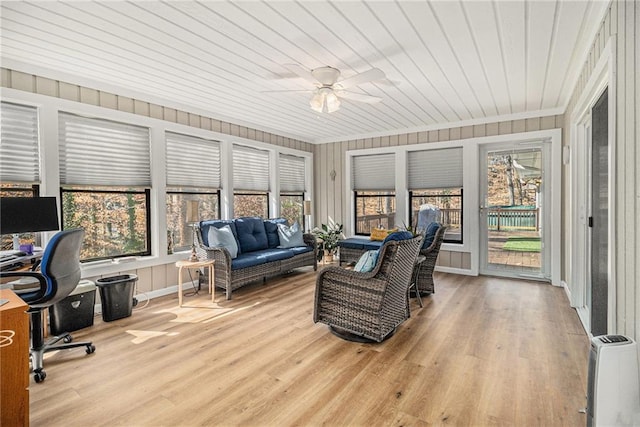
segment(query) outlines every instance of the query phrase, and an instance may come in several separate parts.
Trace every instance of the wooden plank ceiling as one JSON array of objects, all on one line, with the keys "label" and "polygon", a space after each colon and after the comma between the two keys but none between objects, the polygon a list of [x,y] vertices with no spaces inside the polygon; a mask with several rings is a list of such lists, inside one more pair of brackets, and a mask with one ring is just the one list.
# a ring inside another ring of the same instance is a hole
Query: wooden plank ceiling
[{"label": "wooden plank ceiling", "polygon": [[[451,124],[468,124],[563,113],[589,46],[609,1],[532,0],[528,1],[338,1],[274,1],[169,1],[93,2],[1,1],[1,66],[165,105],[310,142],[325,142],[432,129]],[[328,65],[341,70],[341,80],[376,67],[383,71],[387,78],[358,85],[351,91],[383,98],[373,105],[344,99],[338,112],[317,114],[308,106],[314,84],[293,74],[285,64],[297,64],[309,70]]]}]

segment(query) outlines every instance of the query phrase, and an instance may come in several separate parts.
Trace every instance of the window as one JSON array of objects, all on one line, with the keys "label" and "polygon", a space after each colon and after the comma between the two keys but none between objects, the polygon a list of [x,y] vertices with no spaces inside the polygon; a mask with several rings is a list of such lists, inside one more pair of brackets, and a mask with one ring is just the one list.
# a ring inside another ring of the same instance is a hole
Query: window
[{"label": "window", "polygon": [[[0,102],[0,197],[39,197],[40,165],[38,127],[38,113],[35,107],[21,105],[5,102]],[[20,242],[34,242],[39,245],[39,233],[24,233],[19,235]],[[12,235],[2,235],[1,244],[1,250],[13,250]]]},{"label": "window", "polygon": [[369,235],[372,228],[392,228],[395,224],[396,219],[395,188],[395,154],[385,154],[357,156],[352,158],[352,186],[354,193],[355,234]]},{"label": "window", "polygon": [[150,227],[149,223],[150,195],[150,189],[108,188],[94,188],[66,187],[61,191],[62,205],[63,228],[84,228],[85,236],[80,257],[84,261],[138,255],[150,255]]},{"label": "window", "polygon": [[264,218],[269,218],[269,196],[270,186],[269,153],[270,152],[240,145],[233,145],[233,152],[234,213],[234,217],[251,216],[258,216]]},{"label": "window", "polygon": [[440,222],[448,226],[444,239],[445,242],[454,243],[462,243],[463,210],[463,175],[462,148],[448,148],[444,149],[425,150],[408,152],[408,178],[409,198],[411,209],[410,222],[412,226],[418,224],[418,213],[422,205],[429,204],[436,206],[440,211]]},{"label": "window", "polygon": [[297,221],[304,230],[305,226],[303,211],[304,194],[306,189],[305,184],[305,158],[290,155],[280,154],[279,159],[280,204],[280,216],[287,219],[290,225]]},{"label": "window", "polygon": [[216,219],[220,218],[221,159],[219,142],[191,136],[166,132],[166,173],[167,235],[173,250],[178,251],[188,249],[193,243],[193,232],[191,227],[187,222],[187,202],[193,200],[198,201],[198,216],[200,220]]},{"label": "window", "polygon": [[301,227],[301,229],[305,229],[305,223],[303,213],[304,193],[299,194],[280,194],[280,216],[286,219],[291,226],[296,221]]},{"label": "window", "polygon": [[374,192],[361,192],[355,191],[356,230],[355,234],[369,235],[372,228],[383,228],[388,229],[393,228],[395,223],[396,201],[394,193]]},{"label": "window", "polygon": [[151,187],[149,129],[142,127],[100,119],[83,117],[67,113],[59,113],[60,171],[63,228],[81,227],[86,231],[81,254],[82,261],[137,255],[149,255],[151,246],[150,219],[150,188]]},{"label": "window", "polygon": [[234,195],[234,216],[239,217],[258,216],[264,218],[269,218],[268,199],[268,193],[254,193],[250,192],[246,193],[236,192]]},{"label": "window", "polygon": [[411,225],[418,224],[418,214],[421,206],[428,204],[438,207],[440,210],[440,219],[442,223],[448,225],[443,242],[456,243],[462,243],[462,225],[463,199],[462,188],[451,188],[447,189],[434,189],[414,190],[409,192],[409,197],[411,209]]}]

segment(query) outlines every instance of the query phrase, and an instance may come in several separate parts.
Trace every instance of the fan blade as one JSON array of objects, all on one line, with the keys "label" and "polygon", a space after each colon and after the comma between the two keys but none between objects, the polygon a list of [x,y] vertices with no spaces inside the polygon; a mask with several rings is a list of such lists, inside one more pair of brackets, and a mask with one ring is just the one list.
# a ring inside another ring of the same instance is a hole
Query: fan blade
[{"label": "fan blade", "polygon": [[369,70],[355,75],[343,80],[336,83],[336,86],[338,86],[342,89],[346,89],[366,82],[383,79],[385,75],[383,71],[376,68],[374,68]]},{"label": "fan blade", "polygon": [[260,91],[260,93],[312,93],[315,91],[314,90],[307,90],[268,90]]},{"label": "fan blade", "polygon": [[363,94],[346,91],[335,91],[335,93],[338,97],[353,101],[373,104],[382,101],[382,98]]},{"label": "fan blade", "polygon": [[297,64],[282,64],[285,68],[302,78],[314,84],[314,85],[318,85],[318,80],[312,75],[311,71]]}]

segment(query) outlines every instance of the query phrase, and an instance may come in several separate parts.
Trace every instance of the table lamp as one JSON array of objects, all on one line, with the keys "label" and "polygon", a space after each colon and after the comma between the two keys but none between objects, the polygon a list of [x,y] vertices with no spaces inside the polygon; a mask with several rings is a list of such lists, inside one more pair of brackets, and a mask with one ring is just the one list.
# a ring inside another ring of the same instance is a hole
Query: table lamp
[{"label": "table lamp", "polygon": [[191,225],[192,229],[192,243],[191,254],[189,260],[193,262],[198,261],[196,250],[196,242],[195,244],[197,238],[196,233],[197,224],[199,221],[199,200],[187,200],[187,209],[186,220],[187,224]]},{"label": "table lamp", "polygon": [[307,226],[307,233],[309,232],[310,226],[310,217],[312,213],[311,208],[311,201],[306,199],[303,203],[303,213],[306,218]]},{"label": "table lamp", "polygon": [[0,197],[0,234],[13,234],[13,250],[20,250],[18,234],[45,231],[55,231],[59,230],[58,213],[56,199],[55,197]]}]

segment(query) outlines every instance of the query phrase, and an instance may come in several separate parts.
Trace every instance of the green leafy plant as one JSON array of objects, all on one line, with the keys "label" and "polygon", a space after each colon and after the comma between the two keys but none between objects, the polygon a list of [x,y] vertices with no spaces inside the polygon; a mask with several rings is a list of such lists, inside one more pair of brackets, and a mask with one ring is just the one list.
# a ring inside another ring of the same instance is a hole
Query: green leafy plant
[{"label": "green leafy plant", "polygon": [[316,227],[312,230],[312,234],[320,241],[320,249],[332,255],[336,252],[338,241],[344,238],[343,231],[343,225],[336,223],[330,218],[328,224],[322,224],[321,227]]},{"label": "green leafy plant", "polygon": [[403,220],[402,222],[402,226],[400,229],[404,231],[408,231],[411,232],[414,237],[415,237],[422,234],[421,232],[417,230],[417,225],[413,226],[407,226],[405,222]]}]

